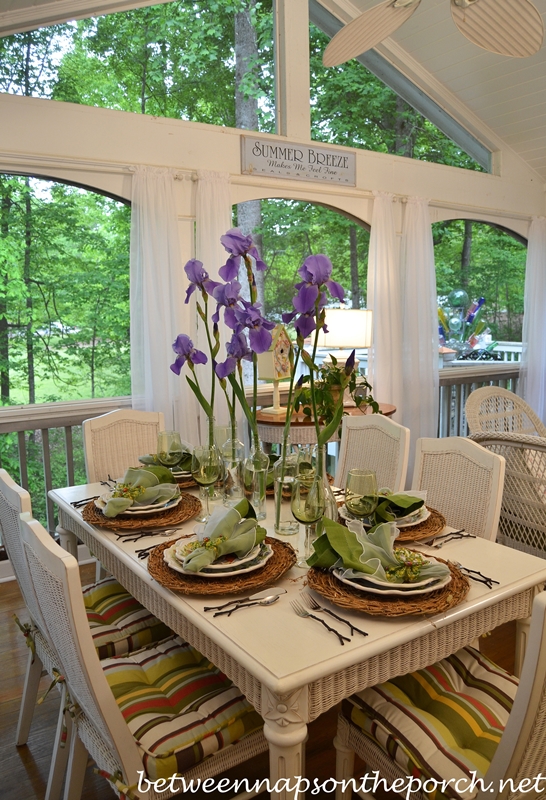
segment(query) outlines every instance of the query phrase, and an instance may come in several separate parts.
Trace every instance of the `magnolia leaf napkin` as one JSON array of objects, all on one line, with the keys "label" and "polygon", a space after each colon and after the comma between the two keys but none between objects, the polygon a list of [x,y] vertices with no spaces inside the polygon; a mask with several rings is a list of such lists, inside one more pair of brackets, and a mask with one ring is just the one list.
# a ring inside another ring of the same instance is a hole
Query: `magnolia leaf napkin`
[{"label": "magnolia leaf napkin", "polygon": [[123,513],[129,508],[156,504],[161,505],[180,495],[180,491],[176,483],[160,483],[156,475],[144,469],[130,468],[116,485],[103,510],[104,515],[111,518]]},{"label": "magnolia leaf napkin", "polygon": [[395,524],[391,522],[380,524],[371,532],[367,532],[360,521],[351,521],[346,527],[324,517],[320,525],[321,534],[313,544],[314,552],[307,561],[310,566],[328,569],[338,568],[342,570],[341,575],[351,579],[365,578],[366,574],[376,579],[390,583],[399,583],[430,578],[442,578],[450,572],[448,566],[437,562],[426,561],[416,569],[414,565],[406,564],[407,559],[414,557],[404,548],[400,548],[398,554],[394,546],[398,531]]},{"label": "magnolia leaf napkin", "polygon": [[[174,468],[176,471],[191,472],[192,449],[191,445],[183,441],[182,444],[182,459]],[[147,454],[139,456],[139,460],[142,464],[149,465],[161,465],[157,454]]]},{"label": "magnolia leaf napkin", "polygon": [[[240,558],[248,554],[256,544],[260,543],[265,539],[266,533],[265,529],[258,525],[253,507],[244,499],[232,508],[221,507],[214,510],[207,521],[197,532],[199,544],[188,554],[184,556],[182,561],[184,569],[189,572],[197,573],[224,555],[233,554]],[[188,545],[182,545],[182,550],[186,549]]]}]

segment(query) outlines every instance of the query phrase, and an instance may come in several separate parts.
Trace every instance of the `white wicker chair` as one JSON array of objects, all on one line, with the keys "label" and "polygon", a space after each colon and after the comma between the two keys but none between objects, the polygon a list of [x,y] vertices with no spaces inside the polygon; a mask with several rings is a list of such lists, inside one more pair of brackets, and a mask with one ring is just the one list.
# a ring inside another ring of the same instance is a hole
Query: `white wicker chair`
[{"label": "white wicker chair", "polygon": [[[34,712],[41,676],[46,673],[53,677],[53,670],[59,665],[59,659],[51,642],[39,604],[34,593],[21,538],[19,518],[22,512],[31,513],[31,503],[29,493],[16,484],[4,469],[0,469],[0,526],[2,530],[2,539],[30,617],[28,630],[29,644],[33,641],[34,654],[30,646],[16,735],[16,746],[26,745]],[[54,743],[52,761],[46,793],[46,800],[51,800],[59,796],[62,785],[67,755],[60,746],[61,727],[58,726]]]},{"label": "white wicker chair", "polygon": [[[492,791],[478,791],[476,800],[512,800],[523,797],[520,791],[514,790],[525,779],[533,779],[544,772],[546,745],[546,593],[542,592],[534,600],[530,640],[525,659],[523,670],[512,708],[498,745],[483,779],[485,787],[493,786]],[[341,781],[352,777],[355,752],[366,764],[367,773],[372,775],[376,769],[389,786],[397,779],[403,779],[405,787],[411,773],[397,765],[387,752],[381,748],[343,715],[339,716],[337,736],[334,742],[337,752],[336,780]],[[350,789],[344,793],[339,786],[335,800],[341,800],[351,797]],[[454,778],[449,774],[435,775],[440,781]],[[533,797],[544,796],[543,785],[538,793],[533,792]],[[411,794],[412,800],[423,797],[420,792]],[[501,793],[501,782],[505,782],[506,789]],[[527,783],[523,791],[532,791]]]},{"label": "white wicker chair", "polygon": [[127,468],[138,464],[138,457],[144,454],[157,452],[157,436],[160,430],[164,430],[164,418],[161,412],[146,412],[122,409],[83,421],[83,435],[86,471],[88,484],[107,479],[109,475],[114,479],[121,477]]},{"label": "white wicker chair", "polygon": [[535,435],[546,437],[546,427],[528,404],[514,393],[494,385],[473,390],[468,397],[465,407],[465,412],[470,434],[496,432]]},{"label": "white wicker chair", "polygon": [[463,528],[469,533],[491,540],[495,540],[500,512],[505,470],[505,462],[503,457],[490,452],[469,439],[460,437],[449,437],[440,439],[422,438],[417,440],[412,489],[427,490],[427,504],[444,515],[449,526]]},{"label": "white wicker chair", "polygon": [[379,488],[387,487],[395,492],[404,490],[408,463],[410,440],[410,430],[380,414],[357,416],[345,416],[342,423],[341,444],[335,480],[335,485],[344,488],[349,470],[354,468],[371,469],[375,471]]},{"label": "white wicker chair", "polygon": [[[70,728],[70,750],[65,797],[76,800],[80,797],[89,752],[101,771],[111,779],[110,783],[116,794],[126,793],[128,787],[143,800],[165,800],[180,792],[180,787],[174,793],[167,789],[157,794],[153,788],[143,794],[135,791],[139,779],[138,772],[144,770],[144,746],[139,747],[132,735],[105,676],[105,671],[119,672],[128,657],[132,671],[131,656],[99,661],[86,622],[80,586],[78,566],[74,557],[54,542],[42,525],[24,513],[21,517],[21,531],[26,555],[36,594],[47,621],[48,631],[58,653],[71,702],[76,705],[75,719]],[[268,745],[261,728],[219,751],[183,773],[186,778],[204,778],[216,775],[266,750]],[[166,643],[185,645],[175,636],[154,648],[139,651],[147,660],[160,658]],[[199,703],[193,700],[188,721],[194,724]],[[184,696],[193,696],[194,689],[185,679]],[[187,724],[179,714],[177,727],[183,731]],[[209,737],[213,742],[222,740],[221,732]],[[150,714],[146,712],[146,720],[142,727],[148,728]],[[169,671],[169,686],[176,676]]]}]

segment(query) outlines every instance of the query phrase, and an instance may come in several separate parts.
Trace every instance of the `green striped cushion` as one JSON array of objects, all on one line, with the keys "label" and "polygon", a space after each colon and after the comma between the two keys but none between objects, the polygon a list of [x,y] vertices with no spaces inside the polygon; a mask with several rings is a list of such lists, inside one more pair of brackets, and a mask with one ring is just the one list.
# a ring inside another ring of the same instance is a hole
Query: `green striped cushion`
[{"label": "green striped cushion", "polygon": [[[485,775],[504,730],[518,685],[518,679],[503,670],[473,648],[467,647],[428,668],[397,678],[354,695],[343,703],[343,713],[393,759],[406,775],[439,780],[471,778],[474,770],[478,779]],[[435,797],[460,797],[451,784],[442,792],[437,792]],[[465,791],[464,798],[468,800],[474,795]]]},{"label": "green striped cushion", "polygon": [[111,576],[83,589],[84,602],[93,640],[100,659],[121,655],[143,647],[172,635],[172,631],[145,608]]},{"label": "green striped cushion", "polygon": [[262,719],[231,681],[194,648],[177,637],[173,637],[139,652],[102,661],[101,665],[117,703],[140,750],[147,775],[152,781],[184,772],[207,757],[262,727]]}]

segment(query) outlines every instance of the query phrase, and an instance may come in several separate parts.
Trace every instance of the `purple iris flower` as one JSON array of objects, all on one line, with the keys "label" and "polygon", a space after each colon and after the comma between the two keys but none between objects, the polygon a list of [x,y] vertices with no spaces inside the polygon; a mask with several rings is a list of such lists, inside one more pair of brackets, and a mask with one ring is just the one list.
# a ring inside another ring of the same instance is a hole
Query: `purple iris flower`
[{"label": "purple iris flower", "polygon": [[322,292],[319,299],[319,290],[318,286],[302,283],[297,295],[293,299],[294,312],[285,313],[281,316],[286,325],[293,321],[296,316],[298,316],[295,325],[298,334],[305,338],[316,329],[316,302],[318,297],[318,311],[325,307],[327,301],[326,294]]},{"label": "purple iris flower", "polygon": [[241,284],[238,281],[234,280],[225,284],[217,284],[213,290],[212,294],[217,303],[217,309],[211,320],[216,324],[219,322],[219,315],[220,307],[225,307],[224,318],[225,324],[234,331],[238,323],[235,314],[235,310],[240,299]]},{"label": "purple iris flower", "polygon": [[265,352],[269,349],[272,341],[272,336],[270,332],[275,326],[274,323],[267,321],[261,314],[257,305],[251,305],[245,302],[245,309],[240,309],[235,311],[236,317],[240,325],[249,330],[249,340],[252,351],[258,354]]},{"label": "purple iris flower", "polygon": [[169,367],[175,374],[179,375],[182,367],[187,362],[192,366],[196,364],[207,364],[207,356],[201,351],[196,349],[188,335],[184,334],[179,334],[176,340],[173,344],[173,350],[177,355],[175,362]]},{"label": "purple iris flower", "polygon": [[216,363],[215,367],[215,371],[218,378],[222,380],[226,378],[235,371],[237,360],[234,358],[229,358],[224,362]]},{"label": "purple iris flower", "polygon": [[204,270],[202,262],[196,259],[191,259],[186,264],[184,269],[190,282],[186,296],[185,303],[188,303],[190,297],[197,288],[210,294],[212,294],[214,288],[220,284],[210,280],[208,273]]},{"label": "purple iris flower", "polygon": [[245,335],[241,332],[234,332],[231,339],[226,345],[226,349],[228,356],[225,362],[222,362],[215,365],[216,375],[221,379],[225,378],[235,370],[237,362],[243,360],[252,361],[252,351],[249,347]]},{"label": "purple iris flower", "polygon": [[243,256],[248,255],[255,259],[256,267],[257,271],[263,271],[267,269],[266,264],[262,261],[250,235],[246,236],[237,228],[233,228],[221,237],[220,241],[224,247],[230,254],[226,263],[219,271],[220,276],[226,281],[232,281],[237,277],[240,263]]},{"label": "purple iris flower", "polygon": [[303,281],[295,286],[300,290],[305,286],[319,286],[326,285],[331,296],[341,301],[344,301],[344,288],[338,283],[330,279],[333,267],[329,258],[322,254],[309,256],[298,271],[298,273]]}]

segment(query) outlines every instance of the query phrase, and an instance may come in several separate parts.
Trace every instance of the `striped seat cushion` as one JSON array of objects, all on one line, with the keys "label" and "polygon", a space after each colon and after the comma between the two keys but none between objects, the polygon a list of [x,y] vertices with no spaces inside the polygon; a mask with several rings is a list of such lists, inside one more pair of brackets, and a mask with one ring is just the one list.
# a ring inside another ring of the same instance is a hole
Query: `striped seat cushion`
[{"label": "striped seat cushion", "polygon": [[93,640],[100,659],[121,655],[143,647],[172,635],[172,631],[145,608],[112,577],[108,577],[83,589],[84,602]]},{"label": "striped seat cushion", "polygon": [[[343,702],[342,713],[387,753],[398,765],[405,775],[442,781],[456,779],[436,793],[435,797],[460,798],[452,785],[457,778],[472,779],[472,771],[478,779],[485,775],[501,737],[510,712],[518,685],[518,679],[503,670],[473,648],[467,647],[428,668],[400,677],[358,693]],[[464,791],[464,799],[469,800],[475,793]],[[461,787],[470,785],[464,782]]]},{"label": "striped seat cushion", "polygon": [[153,780],[184,772],[207,757],[261,728],[264,722],[235,685],[210,662],[187,643],[175,636],[147,649],[101,662],[104,673],[118,705],[139,748],[148,777]]}]

